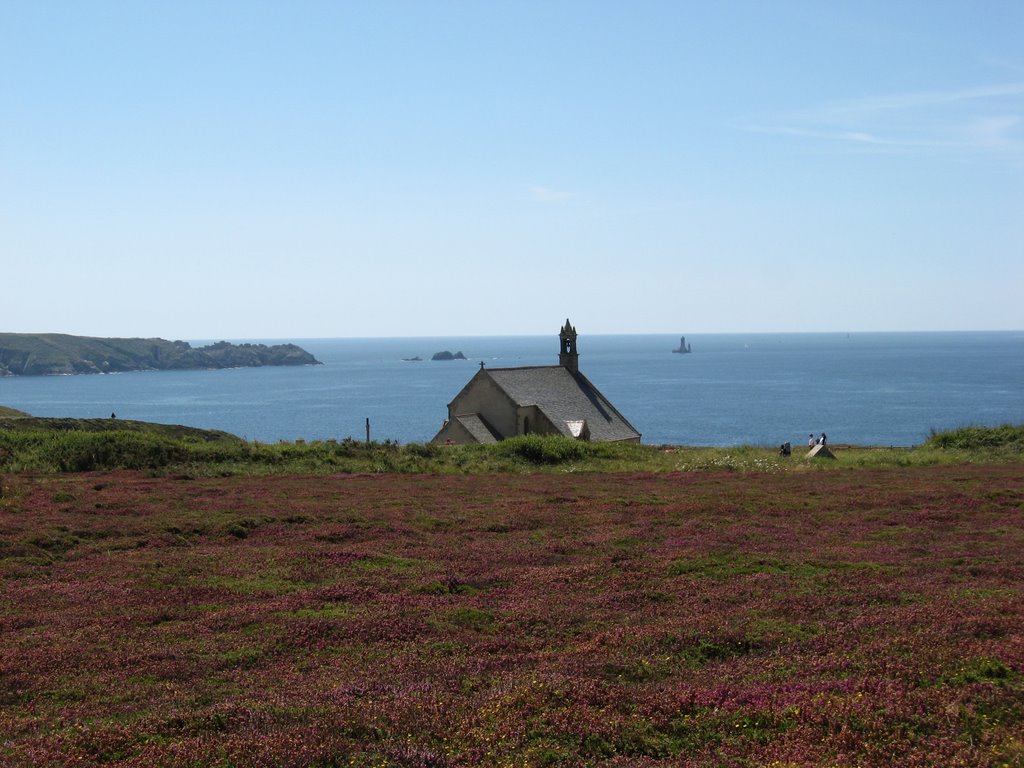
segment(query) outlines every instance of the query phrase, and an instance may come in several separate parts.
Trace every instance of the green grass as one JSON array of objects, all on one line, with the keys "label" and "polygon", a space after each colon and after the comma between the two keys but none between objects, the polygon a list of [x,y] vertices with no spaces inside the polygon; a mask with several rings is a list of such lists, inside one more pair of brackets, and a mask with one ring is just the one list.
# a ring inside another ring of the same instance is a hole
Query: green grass
[{"label": "green grass", "polygon": [[762,472],[823,471],[841,468],[883,468],[943,464],[1020,462],[1024,456],[1024,426],[972,427],[934,435],[922,446],[911,448],[833,447],[837,461],[808,461],[798,456],[780,457],[775,449],[746,446],[723,448],[642,445],[635,443],[588,443],[561,437],[521,436],[492,445],[447,446],[342,440],[266,444],[249,442],[223,432],[113,419],[50,419],[21,417],[0,419],[0,472],[70,472],[127,469],[154,473],[212,476],[274,474],[392,473],[467,474],[517,472]]}]

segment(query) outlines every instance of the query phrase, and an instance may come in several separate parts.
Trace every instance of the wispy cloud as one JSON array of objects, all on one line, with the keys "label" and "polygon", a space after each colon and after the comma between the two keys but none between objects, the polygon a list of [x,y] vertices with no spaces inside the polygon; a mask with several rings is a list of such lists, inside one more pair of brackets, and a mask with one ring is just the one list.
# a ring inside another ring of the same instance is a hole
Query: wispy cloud
[{"label": "wispy cloud", "polygon": [[966,129],[976,145],[996,149],[1011,149],[1020,147],[1017,128],[1021,125],[1021,118],[1017,115],[1007,115],[982,118],[977,120]]},{"label": "wispy cloud", "polygon": [[1024,152],[1024,134],[1021,116],[1024,111],[1024,82],[1012,82],[961,89],[902,93],[824,103],[796,111],[767,116],[742,126],[744,130],[792,136],[890,150],[971,150]]},{"label": "wispy cloud", "polygon": [[809,116],[817,116],[823,119],[834,119],[846,117],[862,117],[873,113],[894,112],[940,106],[948,106],[968,102],[989,100],[1005,97],[1024,96],[1024,82],[975,87],[966,89],[903,93],[859,99],[834,102],[805,112]]},{"label": "wispy cloud", "polygon": [[568,199],[572,196],[570,193],[545,186],[539,185],[531,185],[528,189],[528,195],[532,201],[542,203],[552,203]]}]

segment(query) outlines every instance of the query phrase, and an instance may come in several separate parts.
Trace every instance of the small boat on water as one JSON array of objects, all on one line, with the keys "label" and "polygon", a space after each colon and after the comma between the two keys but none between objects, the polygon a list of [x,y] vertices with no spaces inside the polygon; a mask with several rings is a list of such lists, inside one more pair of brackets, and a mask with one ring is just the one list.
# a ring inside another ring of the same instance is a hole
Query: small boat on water
[{"label": "small boat on water", "polygon": [[685,336],[680,336],[680,343],[679,347],[672,350],[673,353],[691,353],[691,347],[685,341]]}]

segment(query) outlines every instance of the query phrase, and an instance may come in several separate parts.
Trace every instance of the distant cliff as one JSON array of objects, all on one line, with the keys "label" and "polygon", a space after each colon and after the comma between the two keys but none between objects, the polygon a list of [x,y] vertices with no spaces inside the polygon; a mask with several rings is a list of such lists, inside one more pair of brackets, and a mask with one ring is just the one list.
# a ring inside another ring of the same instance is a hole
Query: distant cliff
[{"label": "distant cliff", "polygon": [[294,344],[267,345],[259,344],[233,344],[223,341],[203,347],[193,348],[188,342],[159,339],[82,337],[60,334],[22,334],[0,333],[0,376],[21,375],[47,375],[162,370],[207,369],[292,365],[314,365],[321,364],[312,355]]}]

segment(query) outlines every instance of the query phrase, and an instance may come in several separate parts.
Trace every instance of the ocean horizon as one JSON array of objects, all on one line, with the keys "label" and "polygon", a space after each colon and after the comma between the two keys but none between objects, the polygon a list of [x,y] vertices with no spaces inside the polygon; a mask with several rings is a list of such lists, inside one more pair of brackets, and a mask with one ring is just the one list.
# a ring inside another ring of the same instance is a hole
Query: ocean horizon
[{"label": "ocean horizon", "polygon": [[[641,433],[643,443],[716,446],[804,444],[809,434],[826,432],[833,443],[906,446],[922,443],[932,431],[966,426],[1024,422],[1024,331],[686,334],[691,354],[673,354],[681,336],[666,334],[580,335],[580,369]],[[92,418],[108,416],[224,430],[248,439],[263,441],[363,438],[368,417],[372,439],[419,443],[431,439],[447,416],[447,404],[479,368],[557,364],[558,338],[552,335],[301,339],[227,339],[235,342],[297,343],[325,365],[42,377],[0,378],[0,404],[41,416]],[[430,356],[439,351],[462,352],[467,360],[432,361]]]}]

